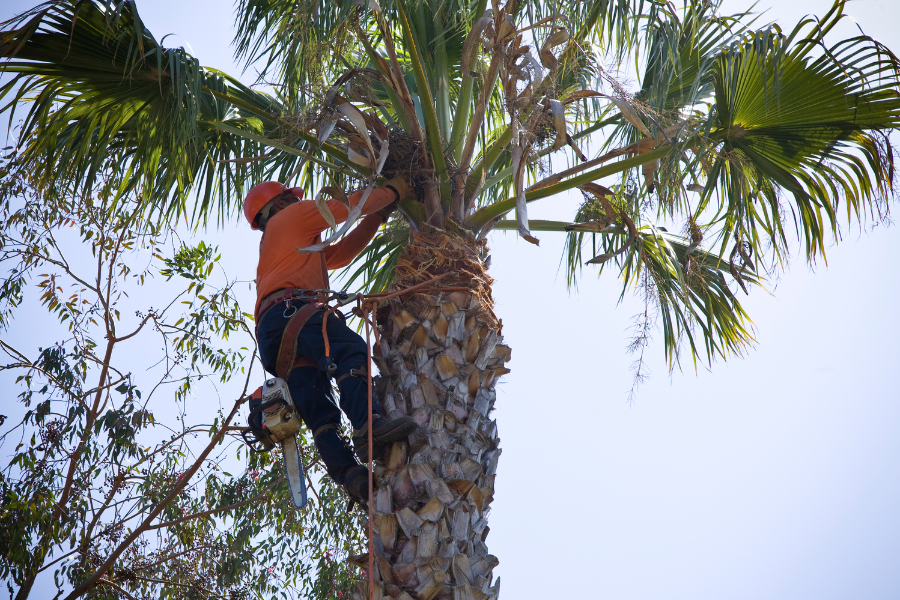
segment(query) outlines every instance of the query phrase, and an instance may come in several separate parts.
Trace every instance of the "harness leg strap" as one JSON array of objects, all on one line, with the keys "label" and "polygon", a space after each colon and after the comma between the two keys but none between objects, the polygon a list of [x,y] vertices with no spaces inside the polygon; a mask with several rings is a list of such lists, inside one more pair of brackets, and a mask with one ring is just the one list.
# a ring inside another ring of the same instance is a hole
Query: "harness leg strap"
[{"label": "harness leg strap", "polygon": [[350,371],[342,375],[338,376],[335,380],[336,385],[341,383],[341,382],[349,377],[354,377],[367,378],[367,372],[365,367],[361,367],[357,369],[350,369]]},{"label": "harness leg strap", "polygon": [[321,303],[311,303],[306,304],[295,313],[288,321],[283,331],[276,362],[276,375],[285,380],[293,368],[300,367],[319,367],[319,365],[310,360],[296,356],[297,339],[300,332],[314,313],[322,309]]},{"label": "harness leg strap", "polygon": [[313,438],[314,440],[322,433],[327,430],[332,429],[337,429],[337,425],[333,423],[329,423],[319,427],[313,433]]}]

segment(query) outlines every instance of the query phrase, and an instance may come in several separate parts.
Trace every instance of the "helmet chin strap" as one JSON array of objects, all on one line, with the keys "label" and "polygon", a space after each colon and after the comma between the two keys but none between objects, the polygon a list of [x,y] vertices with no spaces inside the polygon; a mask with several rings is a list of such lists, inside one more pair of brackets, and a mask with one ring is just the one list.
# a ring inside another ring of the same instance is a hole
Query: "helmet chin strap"
[{"label": "helmet chin strap", "polygon": [[256,220],[257,225],[260,229],[264,229],[266,223],[274,206],[274,202],[270,201],[261,209],[257,215]]},{"label": "helmet chin strap", "polygon": [[283,206],[279,206],[279,200],[284,197],[282,193],[271,200],[262,207],[257,215],[256,220],[257,225],[261,230],[264,229],[266,223],[269,218],[285,207],[300,201],[299,197],[292,193],[290,199],[285,202]]}]

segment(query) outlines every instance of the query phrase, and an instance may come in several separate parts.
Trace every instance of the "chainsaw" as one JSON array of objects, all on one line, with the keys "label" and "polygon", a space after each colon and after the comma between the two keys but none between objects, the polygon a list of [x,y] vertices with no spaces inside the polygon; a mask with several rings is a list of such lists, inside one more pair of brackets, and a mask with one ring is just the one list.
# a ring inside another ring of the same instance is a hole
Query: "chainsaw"
[{"label": "chainsaw", "polygon": [[306,489],[304,468],[298,445],[297,438],[302,426],[302,422],[293,404],[286,381],[280,378],[272,378],[265,381],[264,385],[256,390],[251,396],[249,404],[248,428],[242,432],[242,437],[253,452],[268,452],[277,446],[281,447],[286,474],[293,503],[297,510],[304,508],[308,501]]}]

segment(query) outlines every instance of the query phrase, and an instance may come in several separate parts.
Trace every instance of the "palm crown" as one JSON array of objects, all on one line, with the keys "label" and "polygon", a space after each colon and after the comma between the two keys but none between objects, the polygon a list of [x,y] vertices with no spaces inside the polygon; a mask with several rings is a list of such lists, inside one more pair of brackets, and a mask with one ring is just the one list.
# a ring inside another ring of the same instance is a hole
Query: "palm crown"
[{"label": "palm crown", "polygon": [[[417,195],[402,202],[399,216],[359,259],[354,274],[374,289],[385,289],[410,231],[433,229],[482,238],[493,229],[513,229],[533,244],[542,231],[566,234],[569,281],[573,283],[583,261],[618,270],[625,289],[644,284],[659,301],[668,359],[676,361],[681,344],[705,360],[739,350],[752,340],[748,319],[735,292],[761,283],[755,273],[784,259],[792,223],[810,261],[824,254],[824,242],[837,231],[840,209],[853,221],[884,214],[894,175],[889,135],[900,119],[897,57],[865,34],[832,44],[827,35],[843,17],[843,0],[821,19],[808,18],[787,34],[775,25],[756,27],[747,14],[719,16],[717,2],[686,1],[682,11],[655,0],[577,2],[564,7],[535,2],[360,1],[303,3],[290,0],[242,0],[237,7],[236,54],[276,83],[268,95],[224,73],[203,67],[181,48],[164,48],[143,26],[134,3],[50,1],[4,24],[0,50],[11,78],[1,90],[9,115],[24,114],[19,153],[40,185],[91,189],[105,165],[116,164],[120,192],[141,194],[147,219],[201,221],[233,214],[248,185],[267,179],[298,180],[317,201],[348,187],[371,188],[388,176],[408,175]],[[587,198],[577,212],[558,221],[528,220],[528,204],[579,187]],[[640,90],[630,96],[608,68],[643,59]],[[683,236],[666,230],[665,221],[686,222]],[[359,213],[355,212],[325,243],[344,233]]]},{"label": "palm crown", "polygon": [[[236,53],[270,82],[271,95],[210,68],[179,48],[165,48],[144,27],[133,2],[61,0],[45,3],[1,25],[0,49],[9,78],[0,90],[10,117],[24,116],[15,160],[38,190],[84,193],[112,187],[111,205],[126,194],[140,197],[144,223],[186,220],[194,225],[236,214],[246,188],[265,179],[300,184],[333,228],[325,243],[298,251],[314,253],[346,232],[362,211],[358,204],[343,225],[336,225],[324,197],[345,201],[347,188],[363,188],[363,197],[386,178],[407,177],[415,191],[349,272],[374,290],[415,285],[439,272],[442,286],[379,304],[378,409],[389,416],[408,415],[420,425],[408,442],[396,442],[374,459],[368,556],[350,558],[368,571],[369,587],[358,585],[355,597],[444,598],[491,600],[499,594],[485,540],[500,451],[497,423],[490,416],[511,349],[502,343],[501,324],[493,313],[484,239],[492,229],[510,229],[536,245],[542,232],[567,235],[567,273],[572,284],[585,262],[616,270],[626,289],[639,286],[661,314],[667,358],[675,365],[683,348],[707,362],[751,343],[750,323],[737,294],[763,282],[757,272],[781,266],[795,230],[810,261],[820,257],[842,218],[859,221],[886,216],[894,179],[891,133],[900,123],[899,60],[887,49],[864,34],[832,44],[829,34],[843,17],[844,0],[821,19],[809,18],[787,33],[774,25],[757,27],[749,15],[719,16],[717,1],[685,0],[682,10],[663,0],[591,0],[562,7],[531,1],[457,3],[432,0],[242,0],[238,3]],[[553,221],[528,219],[528,204],[577,188],[586,196],[576,213]],[[69,597],[78,597],[99,584],[138,533],[133,533]],[[631,61],[644,61],[639,90],[631,95],[612,74]],[[683,231],[669,232],[667,222],[684,223]]]}]

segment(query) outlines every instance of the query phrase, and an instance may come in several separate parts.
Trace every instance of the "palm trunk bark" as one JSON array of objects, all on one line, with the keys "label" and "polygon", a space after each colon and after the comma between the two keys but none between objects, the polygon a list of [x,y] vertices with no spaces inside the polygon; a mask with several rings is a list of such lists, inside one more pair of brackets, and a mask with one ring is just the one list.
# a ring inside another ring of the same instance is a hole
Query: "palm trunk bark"
[{"label": "palm trunk bark", "polygon": [[[449,272],[437,285],[444,287],[465,287],[465,291],[415,293],[389,302],[377,311],[380,341],[374,353],[381,374],[376,387],[382,413],[392,417],[409,414],[421,427],[406,442],[394,443],[376,455],[374,469],[376,484],[374,523],[376,579],[374,598],[480,600],[497,598],[500,582],[493,583],[492,569],[499,563],[484,544],[488,533],[487,519],[494,492],[494,481],[500,452],[496,421],[489,418],[496,398],[494,389],[498,378],[509,371],[503,365],[510,357],[510,349],[502,343],[501,324],[492,311],[490,281],[479,258],[476,241],[442,234],[416,235],[398,262],[396,285],[399,290]],[[368,600],[367,581],[358,582],[355,598]]]}]

